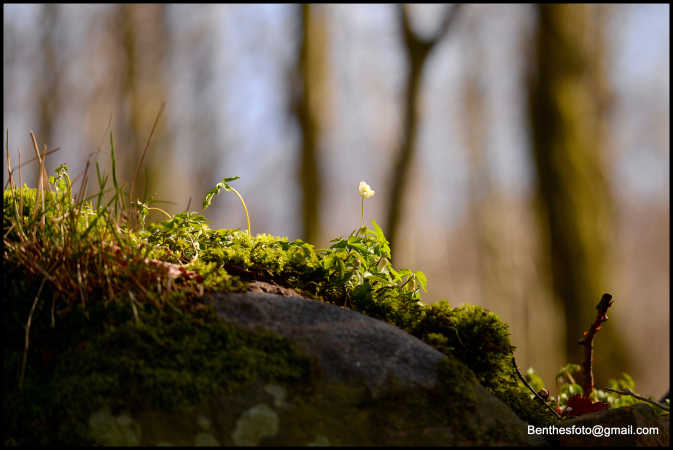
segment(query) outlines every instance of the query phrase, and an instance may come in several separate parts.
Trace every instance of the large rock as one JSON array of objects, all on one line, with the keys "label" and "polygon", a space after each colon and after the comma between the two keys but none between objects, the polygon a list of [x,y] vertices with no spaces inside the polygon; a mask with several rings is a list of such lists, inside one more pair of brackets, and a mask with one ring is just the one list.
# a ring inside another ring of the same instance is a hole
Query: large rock
[{"label": "large rock", "polygon": [[[243,294],[217,294],[210,297],[218,314],[223,320],[251,330],[269,330],[296,343],[299,349],[314,358],[313,385],[306,389],[262,383],[230,396],[214,400],[209,409],[197,408],[188,414],[212,426],[202,428],[194,437],[194,444],[201,442],[241,445],[267,444],[284,445],[386,445],[405,444],[409,445],[528,444],[525,424],[509,408],[480,385],[472,373],[459,361],[449,360],[441,353],[412,336],[386,323],[344,308],[300,297],[251,292]],[[147,443],[188,443],[181,439],[173,440],[155,423],[175,422],[175,414],[155,414],[139,418],[143,428],[158,430]]]},{"label": "large rock", "polygon": [[382,321],[371,318],[349,309],[299,297],[290,297],[261,293],[221,294],[212,296],[218,315],[226,321],[253,330],[263,329],[270,330],[299,344],[299,349],[317,358],[322,375],[329,381],[350,382],[366,386],[375,397],[386,391],[389,383],[393,380],[401,387],[421,387],[428,389],[437,384],[437,363],[445,357],[442,353],[403,331]]},{"label": "large rock", "polygon": [[[150,316],[131,324],[107,329],[105,337],[80,346],[60,357],[58,406],[64,413],[30,424],[29,420],[22,429],[36,430],[35,426],[57,427],[54,436],[66,443],[73,431],[85,441],[105,445],[485,445],[522,445],[539,442],[528,438],[526,424],[478,382],[473,372],[457,359],[449,358],[416,338],[388,324],[348,309],[278,291],[282,295],[266,292],[254,292],[210,295],[207,300],[228,328],[215,333],[215,324],[201,325],[197,334],[190,334],[188,322],[166,328]],[[234,383],[194,402],[172,402],[172,396],[188,397],[207,384],[215,383],[219,383]],[[283,361],[303,361],[301,376],[285,376],[293,371],[278,363],[281,350]],[[185,336],[174,342],[191,343],[183,347],[169,347],[170,336]],[[277,335],[267,339],[268,347],[260,346],[256,336],[268,336]],[[188,348],[202,363],[196,365],[184,350]],[[248,364],[254,365],[254,376],[245,376]],[[82,397],[82,385],[93,394]],[[160,331],[172,329],[175,333],[167,336]],[[286,344],[288,340],[293,350],[288,354]],[[168,365],[166,357],[177,363]]]}]

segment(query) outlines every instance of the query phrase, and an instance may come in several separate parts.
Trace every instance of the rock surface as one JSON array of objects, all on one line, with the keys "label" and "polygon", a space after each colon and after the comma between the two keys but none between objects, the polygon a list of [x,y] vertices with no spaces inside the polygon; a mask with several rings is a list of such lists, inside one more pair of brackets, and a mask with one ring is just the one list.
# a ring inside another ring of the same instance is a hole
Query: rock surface
[{"label": "rock surface", "polygon": [[262,289],[255,292],[210,295],[209,299],[221,319],[242,328],[256,331],[269,330],[295,343],[297,350],[311,357],[310,380],[304,385],[291,385],[265,380],[259,380],[233,392],[200,404],[174,411],[141,410],[112,412],[107,409],[95,412],[88,422],[93,439],[103,445],[389,445],[524,445],[532,443],[526,433],[526,424],[503,403],[480,385],[472,372],[459,361],[450,359],[421,341],[386,323],[334,305],[295,296],[271,294]]},{"label": "rock surface", "polygon": [[[576,434],[560,436],[557,442],[562,446],[662,446],[666,447],[670,446],[670,415],[659,415],[655,409],[645,404],[637,404],[632,406],[606,410],[577,417],[563,422],[564,427],[590,427],[599,426],[598,430],[602,435],[582,435]],[[638,434],[637,428],[643,434]]]},{"label": "rock surface", "polygon": [[382,321],[368,317],[352,310],[313,300],[296,297],[287,297],[263,293],[246,293],[242,294],[216,294],[211,297],[219,316],[226,321],[251,330],[263,329],[270,330],[300,345],[299,349],[318,358],[323,375],[330,381],[355,381],[368,387],[375,396],[384,391],[388,382],[394,377],[399,386],[419,386],[429,388],[437,384],[437,363],[444,358],[443,354],[403,331]]},{"label": "rock surface", "polygon": [[[520,444],[528,442],[525,432],[526,425],[508,407],[479,384],[470,371],[458,361],[451,361],[462,369],[456,373],[464,376],[449,380],[440,380],[439,364],[446,356],[414,337],[393,326],[351,310],[321,302],[294,296],[283,296],[260,292],[247,293],[218,294],[210,296],[219,317],[226,321],[251,330],[270,330],[296,343],[299,350],[316,358],[318,375],[323,381],[327,398],[331,389],[357,390],[360,401],[364,398],[373,405],[360,408],[359,414],[372,415],[384,404],[399,423],[389,429],[384,422],[375,427],[384,434],[365,433],[363,442],[345,435],[336,441],[347,445],[361,443],[378,444],[402,442],[411,443],[418,442],[439,444],[480,443]],[[401,413],[394,408],[414,407],[405,403],[419,403],[418,397],[436,397],[449,401],[435,407],[432,421],[405,426],[403,418],[408,412]],[[468,397],[469,401],[457,394],[454,399],[441,392],[441,383],[448,383]],[[354,405],[336,399],[334,404],[325,406],[337,410]],[[334,442],[334,437],[327,439],[326,432],[316,437],[317,441]],[[408,397],[397,405],[391,398]],[[367,428],[367,418],[363,423],[355,428]],[[287,413],[293,408],[284,401]],[[312,400],[306,397],[302,402]]]}]

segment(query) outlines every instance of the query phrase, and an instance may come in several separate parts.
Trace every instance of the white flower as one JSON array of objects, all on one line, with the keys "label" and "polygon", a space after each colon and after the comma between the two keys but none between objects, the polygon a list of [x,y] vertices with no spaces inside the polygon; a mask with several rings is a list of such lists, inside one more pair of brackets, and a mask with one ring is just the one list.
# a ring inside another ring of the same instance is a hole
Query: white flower
[{"label": "white flower", "polygon": [[375,192],[365,181],[361,181],[358,188],[360,195],[364,198],[369,198],[373,196],[374,196]]}]

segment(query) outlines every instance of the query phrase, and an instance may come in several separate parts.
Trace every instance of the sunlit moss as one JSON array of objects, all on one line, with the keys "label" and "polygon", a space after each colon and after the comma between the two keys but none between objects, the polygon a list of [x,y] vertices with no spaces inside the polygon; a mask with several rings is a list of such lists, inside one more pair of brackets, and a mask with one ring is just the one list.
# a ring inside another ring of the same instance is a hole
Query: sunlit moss
[{"label": "sunlit moss", "polygon": [[[35,211],[36,189],[5,191],[3,230],[6,242],[14,246],[3,257],[12,274],[9,313],[13,335],[5,366],[18,367],[21,361],[25,321],[43,269],[57,260],[63,272],[45,286],[44,300],[36,308],[31,335],[32,352],[49,348],[50,322],[70,331],[60,336],[57,362],[38,367],[31,352],[23,394],[17,395],[15,384],[7,387],[14,393],[13,404],[29,415],[31,404],[24,402],[27,391],[39,396],[47,411],[61,402],[75,404],[86,397],[127,399],[129,394],[162,409],[195,402],[219,389],[224,391],[259,375],[265,377],[301,377],[303,364],[287,345],[272,337],[250,337],[214,319],[202,297],[209,292],[245,292],[248,281],[261,280],[292,288],[313,298],[348,307],[397,326],[449,356],[457,357],[474,373],[479,381],[511,406],[525,421],[543,415],[523,392],[508,364],[512,349],[507,326],[493,313],[472,304],[452,309],[446,301],[423,306],[419,293],[427,283],[422,273],[395,269],[390,262],[390,248],[380,228],[355,230],[348,238],[336,238],[329,249],[316,249],[311,243],[263,234],[253,236],[235,229],[210,230],[204,217],[194,212],[180,213],[167,220],[134,227],[119,222],[104,208],[95,208],[89,203],[73,204],[60,193],[46,192],[44,225],[40,227]],[[30,261],[20,257],[21,248],[30,248],[38,258]],[[18,213],[17,194],[23,195],[23,214]],[[180,274],[169,276],[159,262]],[[457,397],[469,401],[469,392]],[[46,390],[37,387],[46,382]]]}]

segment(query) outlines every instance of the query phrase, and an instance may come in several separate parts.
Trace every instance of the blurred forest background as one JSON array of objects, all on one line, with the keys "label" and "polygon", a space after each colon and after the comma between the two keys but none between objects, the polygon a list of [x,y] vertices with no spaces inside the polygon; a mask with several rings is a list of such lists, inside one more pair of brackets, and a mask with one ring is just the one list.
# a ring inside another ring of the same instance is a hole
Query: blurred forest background
[{"label": "blurred forest background", "polygon": [[[582,349],[576,342],[591,321],[602,292],[612,293],[616,302],[595,342],[597,387],[627,370],[636,380],[636,391],[659,397],[669,388],[669,148],[670,130],[669,5],[315,5],[3,5],[3,126],[8,131],[11,160],[34,157],[28,132],[33,129],[40,143],[60,150],[46,158],[49,174],[61,163],[68,164],[73,178],[82,171],[90,154],[101,148],[98,160],[109,171],[109,131],[114,134],[120,179],[129,183],[163,101],[165,106],[145,162],[148,170],[139,178],[170,213],[199,209],[205,193],[225,176],[241,176],[235,184],[248,203],[253,231],[304,239],[322,248],[334,237],[348,234],[360,223],[359,181],[366,180],[377,193],[365,206],[366,220],[376,219],[391,240],[395,266],[425,271],[429,281],[425,303],[446,299],[454,306],[470,302],[488,307],[509,323],[520,367],[534,367],[554,392],[554,375],[565,362],[581,363]],[[205,214],[213,228],[245,228],[245,220],[235,196],[219,196]],[[23,182],[35,187],[38,173],[34,164],[23,168]]]}]

